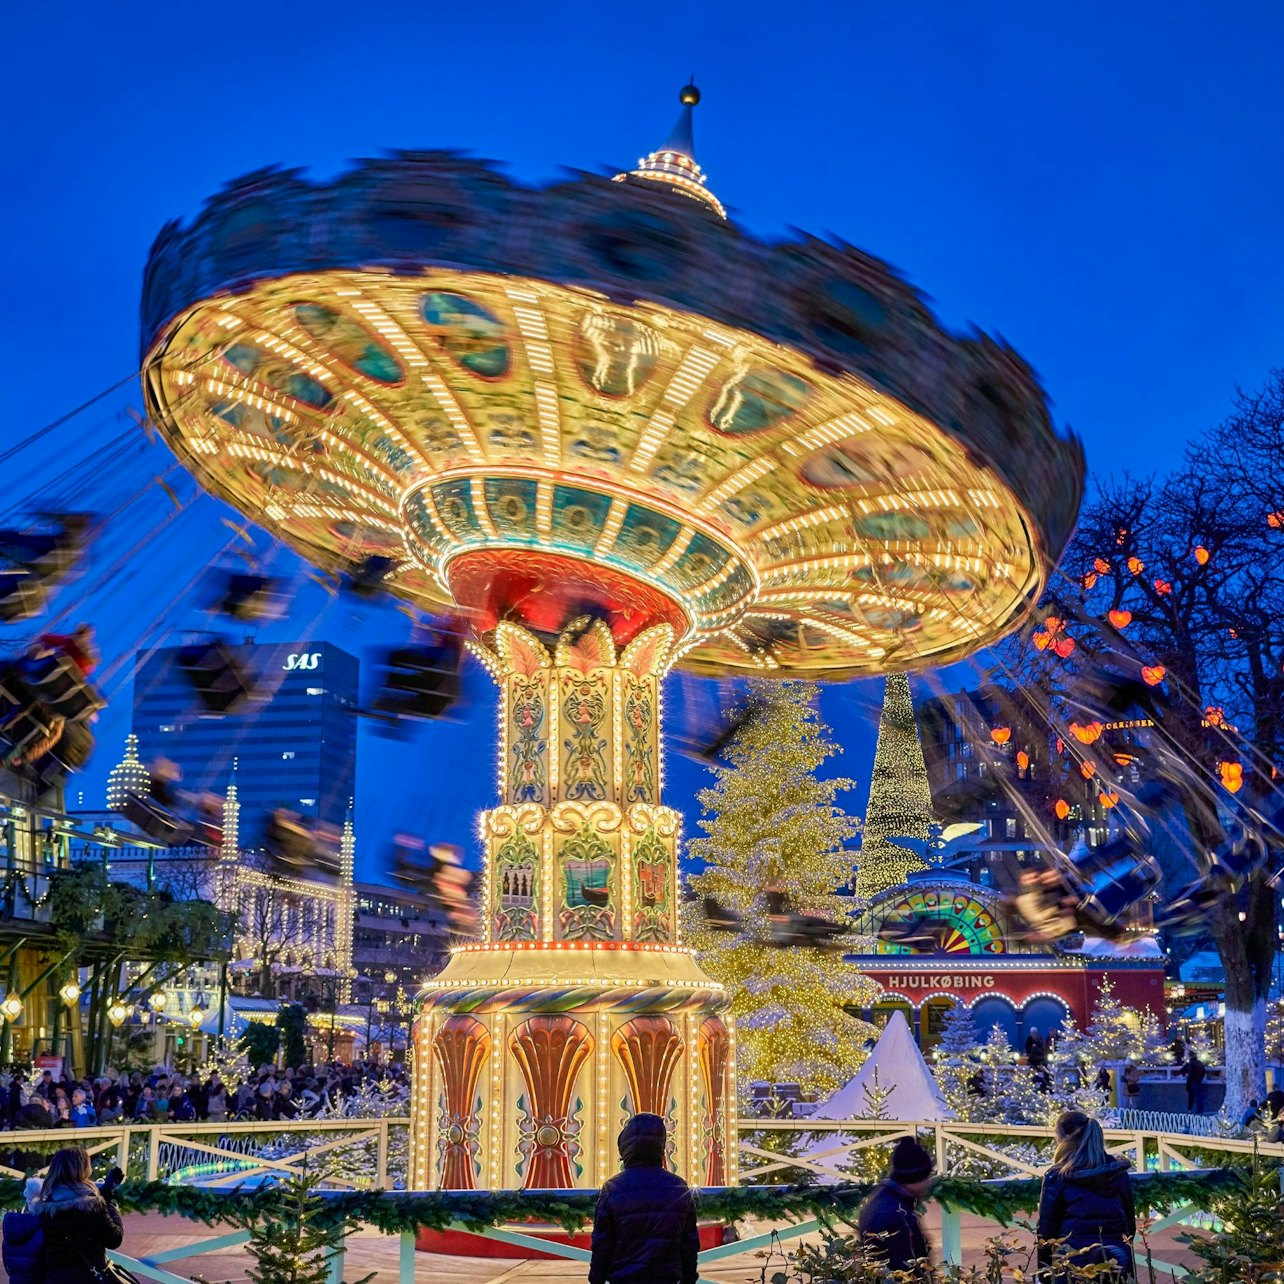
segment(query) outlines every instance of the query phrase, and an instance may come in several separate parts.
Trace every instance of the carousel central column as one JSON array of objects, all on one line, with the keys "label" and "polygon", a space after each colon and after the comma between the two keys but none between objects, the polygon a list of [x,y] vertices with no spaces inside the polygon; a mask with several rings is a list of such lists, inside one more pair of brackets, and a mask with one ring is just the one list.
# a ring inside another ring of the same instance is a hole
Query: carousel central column
[{"label": "carousel central column", "polygon": [[628,1116],[644,1109],[666,1116],[671,1129],[670,1165],[701,1185],[727,1181],[727,1131],[734,1081],[721,987],[707,978],[678,941],[678,813],[660,804],[661,683],[673,650],[673,630],[665,623],[643,631],[620,653],[606,623],[565,632],[551,652],[532,632],[500,623],[490,648],[476,648],[500,688],[500,804],[480,816],[485,855],[481,895],[482,941],[455,949],[447,967],[421,990],[415,1036],[412,1179],[415,1188],[561,1188],[597,1185],[616,1170],[615,1134]]}]

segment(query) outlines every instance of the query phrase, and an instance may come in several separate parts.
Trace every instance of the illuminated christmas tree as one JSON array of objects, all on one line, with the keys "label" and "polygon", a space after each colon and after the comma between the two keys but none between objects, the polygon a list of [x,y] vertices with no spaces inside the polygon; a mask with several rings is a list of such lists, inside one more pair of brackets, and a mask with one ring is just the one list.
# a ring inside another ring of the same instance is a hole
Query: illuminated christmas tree
[{"label": "illuminated christmas tree", "polygon": [[955,998],[944,1014],[940,1042],[935,1050],[933,1068],[935,1077],[944,1097],[960,1121],[970,1122],[976,1117],[976,1108],[980,1099],[970,1092],[970,1081],[978,1068],[976,1056],[979,1038],[973,1012]]},{"label": "illuminated christmas tree", "polygon": [[923,859],[887,841],[900,836],[928,840],[934,816],[928,778],[907,676],[893,673],[887,677],[856,881],[857,896],[866,898],[904,882],[910,872],[927,867]]},{"label": "illuminated christmas tree", "polygon": [[[740,1081],[796,1082],[823,1095],[847,1080],[864,1060],[864,1043],[875,1031],[843,1009],[871,1002],[876,987],[836,951],[801,947],[775,948],[770,942],[769,901],[782,892],[789,911],[845,923],[851,899],[839,891],[850,881],[851,858],[844,847],[860,826],[837,802],[837,795],[853,786],[847,779],[818,779],[817,770],[838,751],[815,708],[816,685],[802,682],[752,683],[747,699],[752,715],[742,723],[724,751],[725,765],[714,765],[715,785],[699,792],[705,836],[689,843],[689,854],[704,870],[689,880],[696,897],[685,915],[685,940],[699,950],[704,969],[729,988],[737,1028]],[[734,931],[718,931],[702,911],[703,898],[711,898],[738,923]]]}]

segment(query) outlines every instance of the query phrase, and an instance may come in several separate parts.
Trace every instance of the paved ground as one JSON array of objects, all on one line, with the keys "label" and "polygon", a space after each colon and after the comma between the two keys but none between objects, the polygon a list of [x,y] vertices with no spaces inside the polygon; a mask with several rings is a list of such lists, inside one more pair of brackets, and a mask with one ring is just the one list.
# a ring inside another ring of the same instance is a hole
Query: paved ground
[{"label": "paved ground", "polygon": [[[416,1281],[425,1284],[487,1284],[528,1279],[582,1281],[586,1272],[580,1263],[552,1261],[525,1262],[508,1259],[475,1259],[416,1254]],[[143,1256],[221,1234],[180,1218],[148,1213],[126,1216],[123,1252]],[[398,1273],[399,1240],[371,1231],[350,1236],[344,1278],[353,1282],[374,1271],[373,1284],[395,1284]],[[181,1276],[201,1279],[211,1284],[239,1284],[247,1279],[251,1261],[243,1248],[174,1262],[166,1268]],[[761,1284],[764,1258],[743,1254],[717,1263],[704,1277],[719,1284]],[[995,1225],[964,1214],[962,1226],[965,1264],[979,1264],[983,1259],[985,1241],[1000,1232]],[[1161,1231],[1152,1247],[1155,1258],[1180,1265],[1194,1260],[1175,1238],[1176,1230]],[[939,1214],[934,1210],[927,1215],[929,1236],[940,1245]],[[1156,1272],[1154,1284],[1169,1284],[1169,1274]],[[1140,1284],[1152,1284],[1142,1263],[1139,1278]],[[783,1266],[778,1252],[767,1274]],[[1029,1237],[1015,1233],[1028,1251]],[[1024,1261],[1024,1256],[1012,1259],[1014,1265]]]}]

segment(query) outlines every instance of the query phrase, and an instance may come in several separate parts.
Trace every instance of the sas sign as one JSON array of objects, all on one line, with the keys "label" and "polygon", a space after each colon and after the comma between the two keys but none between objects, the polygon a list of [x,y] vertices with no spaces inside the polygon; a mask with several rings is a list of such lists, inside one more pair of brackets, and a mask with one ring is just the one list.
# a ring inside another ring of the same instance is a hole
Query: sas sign
[{"label": "sas sign", "polygon": [[290,653],[287,657],[286,663],[281,667],[286,671],[311,671],[319,668],[322,653],[310,652],[303,653]]}]

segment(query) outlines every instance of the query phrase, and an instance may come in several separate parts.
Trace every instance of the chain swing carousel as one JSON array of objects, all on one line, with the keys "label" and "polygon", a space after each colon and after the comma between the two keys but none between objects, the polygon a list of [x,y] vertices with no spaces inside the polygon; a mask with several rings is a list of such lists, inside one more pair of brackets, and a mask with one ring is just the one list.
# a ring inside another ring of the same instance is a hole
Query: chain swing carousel
[{"label": "chain swing carousel", "polygon": [[677,915],[679,814],[661,803],[662,682],[667,672],[839,679],[956,660],[1017,625],[1036,598],[1075,521],[1084,467],[1079,443],[1055,433],[1037,379],[1013,352],[981,335],[947,335],[915,292],[884,264],[842,243],[757,241],[729,222],[694,159],[690,119],[699,94],[689,85],[667,144],[615,179],[587,175],[541,190],[520,187],[488,165],[445,152],[399,153],[318,185],[291,170],[259,171],[228,186],[190,226],[164,229],[147,265],[142,311],[147,406],[171,446],[204,485],[325,569],[359,576],[428,611],[464,619],[500,692],[498,806],[482,814],[484,939],[458,949],[416,1000],[412,1188],[594,1188],[615,1170],[614,1136],[628,1113],[654,1110],[671,1123],[671,1167],[701,1186],[734,1182],[735,1049],[723,992],[681,945]]}]

